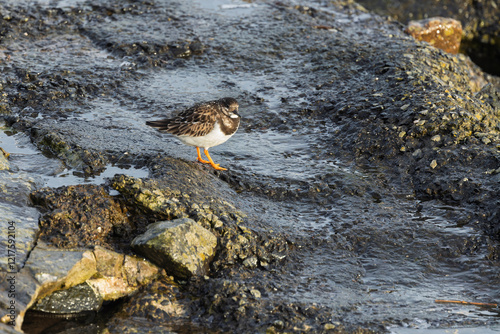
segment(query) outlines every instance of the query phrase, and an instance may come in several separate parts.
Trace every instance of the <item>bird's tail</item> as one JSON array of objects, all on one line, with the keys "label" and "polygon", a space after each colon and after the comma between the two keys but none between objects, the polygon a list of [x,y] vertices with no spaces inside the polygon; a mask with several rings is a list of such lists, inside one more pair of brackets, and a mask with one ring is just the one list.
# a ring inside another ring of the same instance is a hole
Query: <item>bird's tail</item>
[{"label": "bird's tail", "polygon": [[146,125],[156,128],[161,131],[165,131],[169,129],[168,128],[169,120],[159,120],[155,121],[148,121],[147,120]]}]

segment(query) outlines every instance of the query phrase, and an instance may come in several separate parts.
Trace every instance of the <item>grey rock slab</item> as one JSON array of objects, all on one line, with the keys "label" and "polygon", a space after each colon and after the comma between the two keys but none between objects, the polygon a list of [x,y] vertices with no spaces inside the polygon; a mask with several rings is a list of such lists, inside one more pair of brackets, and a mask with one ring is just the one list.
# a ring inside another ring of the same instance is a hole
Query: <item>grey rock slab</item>
[{"label": "grey rock slab", "polygon": [[38,219],[39,213],[35,208],[28,206],[29,198],[29,194],[35,186],[30,177],[24,173],[14,173],[10,171],[4,170],[0,172],[0,245],[0,269],[11,272],[19,270],[23,265],[29,253],[33,247],[35,238],[39,230],[38,223]]}]

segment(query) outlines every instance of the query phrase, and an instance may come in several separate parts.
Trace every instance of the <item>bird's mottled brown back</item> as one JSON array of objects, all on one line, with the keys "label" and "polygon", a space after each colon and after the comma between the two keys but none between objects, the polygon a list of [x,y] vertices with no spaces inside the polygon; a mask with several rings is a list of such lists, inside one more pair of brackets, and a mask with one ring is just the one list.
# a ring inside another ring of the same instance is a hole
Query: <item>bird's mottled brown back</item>
[{"label": "bird's mottled brown back", "polygon": [[173,118],[156,121],[145,122],[146,124],[156,128],[160,131],[167,132],[176,135],[202,136],[208,134],[213,129],[216,119],[217,113],[214,113],[212,109],[217,107],[216,103],[212,102],[199,104],[183,111]]}]

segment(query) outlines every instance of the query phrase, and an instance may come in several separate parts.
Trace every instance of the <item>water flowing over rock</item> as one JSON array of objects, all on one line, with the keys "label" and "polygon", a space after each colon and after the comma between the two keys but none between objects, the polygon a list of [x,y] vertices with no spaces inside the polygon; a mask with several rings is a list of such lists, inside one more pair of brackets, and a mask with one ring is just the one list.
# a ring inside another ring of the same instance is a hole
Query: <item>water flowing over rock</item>
[{"label": "water flowing over rock", "polygon": [[162,221],[149,225],[146,233],[135,238],[132,243],[132,248],[154,263],[163,268],[170,274],[181,279],[186,279],[194,275],[198,276],[207,275],[209,264],[215,255],[217,244],[217,237],[191,219],[186,218],[170,221]]}]

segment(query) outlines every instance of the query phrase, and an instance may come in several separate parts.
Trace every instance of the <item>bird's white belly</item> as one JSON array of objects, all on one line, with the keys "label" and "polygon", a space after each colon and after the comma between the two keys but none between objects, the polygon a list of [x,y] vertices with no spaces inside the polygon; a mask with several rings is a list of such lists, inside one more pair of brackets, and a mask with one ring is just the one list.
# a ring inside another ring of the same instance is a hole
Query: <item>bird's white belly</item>
[{"label": "bird's white belly", "polygon": [[221,130],[220,126],[218,122],[216,122],[214,127],[212,131],[207,134],[203,136],[193,137],[184,135],[176,136],[179,139],[185,144],[189,145],[203,148],[207,149],[221,144],[227,141],[232,135],[225,135]]}]

